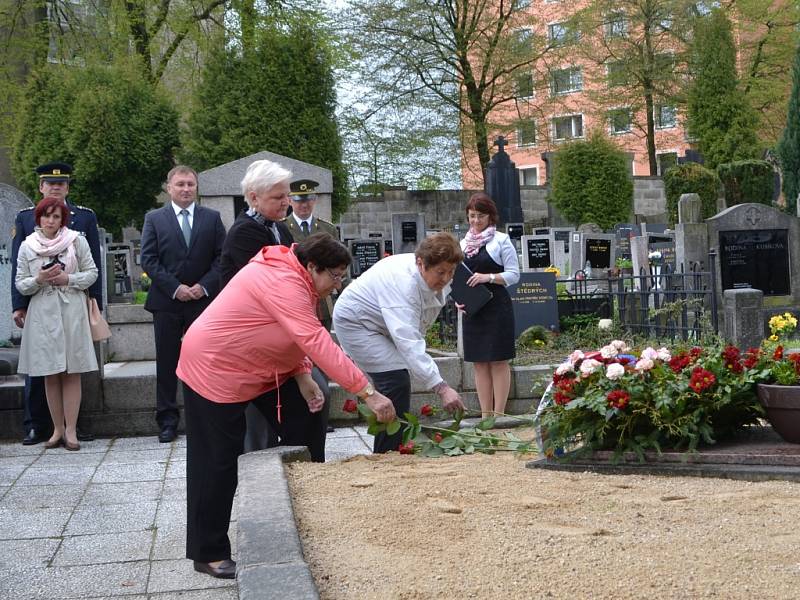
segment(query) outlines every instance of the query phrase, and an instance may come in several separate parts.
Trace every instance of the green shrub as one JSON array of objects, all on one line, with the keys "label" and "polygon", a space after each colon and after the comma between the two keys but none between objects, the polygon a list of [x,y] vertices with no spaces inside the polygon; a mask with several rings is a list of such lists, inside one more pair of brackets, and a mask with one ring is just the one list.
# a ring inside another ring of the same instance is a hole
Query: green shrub
[{"label": "green shrub", "polygon": [[719,176],[715,172],[696,163],[686,163],[669,169],[663,177],[670,225],[674,226],[677,222],[678,212],[678,202],[682,194],[691,193],[699,194],[702,205],[702,218],[708,218],[714,216],[717,211],[717,198],[721,183]]},{"label": "green shrub", "polygon": [[725,189],[726,206],[730,207],[739,204],[751,202],[772,205],[774,178],[774,173],[771,165],[764,160],[746,160],[720,164],[717,168],[717,172]]},{"label": "green shrub", "polygon": [[553,165],[554,172],[551,193],[549,199],[566,219],[575,224],[593,222],[608,230],[616,223],[628,221],[632,210],[633,184],[630,174],[629,163],[624,153],[601,133],[595,132],[585,141],[578,141],[565,144],[555,154]]},{"label": "green shrub", "polygon": [[527,348],[546,345],[551,335],[549,331],[544,327],[540,325],[535,325],[524,330],[517,339],[517,343],[520,347]]}]

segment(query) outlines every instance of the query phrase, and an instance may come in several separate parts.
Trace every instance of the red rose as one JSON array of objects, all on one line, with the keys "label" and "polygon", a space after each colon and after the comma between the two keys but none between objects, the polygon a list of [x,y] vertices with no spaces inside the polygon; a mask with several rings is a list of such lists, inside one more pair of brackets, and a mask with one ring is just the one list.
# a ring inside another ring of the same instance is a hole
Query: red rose
[{"label": "red rose", "polygon": [[443,437],[441,433],[440,432],[436,432],[433,437],[433,441],[437,443],[440,443],[443,439]]},{"label": "red rose", "polygon": [[626,391],[617,389],[612,391],[607,395],[607,400],[610,407],[622,410],[628,405],[630,398],[630,394]]},{"label": "red rose", "polygon": [[428,404],[426,404],[421,407],[420,412],[421,416],[430,416],[434,414],[434,410],[432,406]]},{"label": "red rose", "polygon": [[414,448],[415,444],[413,440],[408,442],[408,444],[399,444],[398,450],[400,454],[414,454]]},{"label": "red rose", "polygon": [[349,398],[345,400],[342,410],[349,413],[356,413],[358,410],[357,400]]}]

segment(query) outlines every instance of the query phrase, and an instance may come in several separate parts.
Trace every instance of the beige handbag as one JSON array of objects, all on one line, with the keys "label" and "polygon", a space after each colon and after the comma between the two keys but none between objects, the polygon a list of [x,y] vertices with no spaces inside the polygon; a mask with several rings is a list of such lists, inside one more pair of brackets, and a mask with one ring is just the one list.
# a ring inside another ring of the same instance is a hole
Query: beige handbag
[{"label": "beige handbag", "polygon": [[96,300],[88,295],[87,298],[87,303],[90,329],[93,342],[105,340],[111,337],[110,327],[102,315]]}]

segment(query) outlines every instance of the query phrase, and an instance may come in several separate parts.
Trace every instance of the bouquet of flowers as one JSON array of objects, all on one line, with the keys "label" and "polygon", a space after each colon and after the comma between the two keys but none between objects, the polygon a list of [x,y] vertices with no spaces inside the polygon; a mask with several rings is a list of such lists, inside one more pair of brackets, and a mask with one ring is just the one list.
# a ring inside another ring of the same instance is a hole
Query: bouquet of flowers
[{"label": "bouquet of flowers", "polygon": [[655,250],[657,251],[652,251],[648,253],[648,260],[651,265],[661,265],[662,255],[661,251]]},{"label": "bouquet of flowers", "polygon": [[540,424],[545,433],[544,452],[549,456],[563,449],[575,449],[578,453],[596,450],[614,450],[616,458],[625,452],[635,452],[643,461],[645,449],[660,451],[662,447],[693,450],[702,442],[711,443],[757,421],[762,414],[755,390],[755,383],[763,378],[763,353],[758,349],[750,349],[744,354],[734,346],[691,347],[674,351],[649,347],[636,354],[622,340],[616,340],[599,350],[586,353],[576,349],[555,371],[551,388],[552,402],[540,415]]},{"label": "bouquet of flowers", "polygon": [[768,323],[771,332],[770,341],[777,341],[782,337],[786,338],[792,334],[797,329],[797,320],[792,313],[786,312],[781,315],[775,315],[771,317]]}]

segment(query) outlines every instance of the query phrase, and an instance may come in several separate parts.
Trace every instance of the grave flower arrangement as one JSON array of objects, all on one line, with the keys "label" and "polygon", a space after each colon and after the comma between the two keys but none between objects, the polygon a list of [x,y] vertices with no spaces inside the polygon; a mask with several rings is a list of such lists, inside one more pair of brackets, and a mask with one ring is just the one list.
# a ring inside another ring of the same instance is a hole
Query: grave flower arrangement
[{"label": "grave flower arrangement", "polygon": [[549,391],[551,402],[540,414],[540,424],[544,433],[544,453],[550,455],[574,449],[577,454],[597,450],[613,450],[617,459],[625,452],[633,452],[643,461],[645,449],[660,452],[663,448],[694,450],[702,442],[710,444],[756,421],[763,414],[755,393],[755,384],[761,377],[761,351],[752,349],[744,353],[734,346],[687,347],[674,350],[647,348],[636,354],[622,341],[616,340],[599,350],[585,353],[577,349],[555,371]]}]

